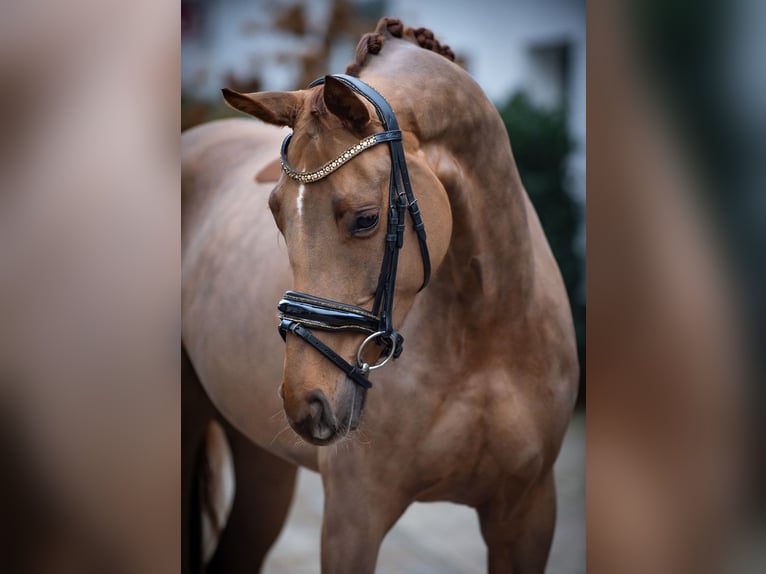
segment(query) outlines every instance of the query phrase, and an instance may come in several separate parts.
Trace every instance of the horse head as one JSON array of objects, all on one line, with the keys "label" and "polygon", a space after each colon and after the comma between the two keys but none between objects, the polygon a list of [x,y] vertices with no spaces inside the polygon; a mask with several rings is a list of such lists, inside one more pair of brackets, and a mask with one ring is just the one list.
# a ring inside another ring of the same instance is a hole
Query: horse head
[{"label": "horse head", "polygon": [[[293,133],[283,147],[283,175],[269,196],[269,207],[287,247],[296,293],[289,291],[281,305],[298,307],[288,321],[282,320],[287,352],[280,390],[287,419],[295,431],[312,444],[326,445],[358,428],[366,398],[367,375],[383,358],[401,353],[400,335],[377,325],[402,326],[418,292],[427,280],[429,265],[437,269],[449,246],[452,222],[447,191],[425,161],[415,126],[403,123],[392,137],[399,138],[406,160],[404,168],[429,236],[418,234],[417,215],[398,213],[401,235],[388,292],[381,294],[391,262],[385,255],[397,226],[391,225],[393,197],[398,196],[411,211],[416,203],[402,197],[401,183],[394,192],[392,177],[400,178],[388,140],[372,143],[371,135],[393,133],[378,112],[377,107],[343,78],[327,76],[320,84],[301,91],[242,94],[224,89],[224,97],[233,108],[272,124],[292,127]],[[323,346],[348,366],[345,370],[321,351]],[[375,87],[385,96],[387,87],[379,81]],[[332,325],[322,317],[335,314]],[[307,345],[307,336],[319,343]],[[354,325],[343,325],[345,316]],[[399,97],[398,106],[409,105]]]}]

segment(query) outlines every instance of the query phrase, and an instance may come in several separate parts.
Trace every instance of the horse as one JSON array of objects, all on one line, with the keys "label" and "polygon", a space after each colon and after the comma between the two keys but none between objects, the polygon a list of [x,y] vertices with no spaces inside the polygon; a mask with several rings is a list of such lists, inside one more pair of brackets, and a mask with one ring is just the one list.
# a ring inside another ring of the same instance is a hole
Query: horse
[{"label": "horse", "polygon": [[[399,19],[382,18],[374,31],[363,35],[345,75],[330,75],[299,91],[249,93],[223,92],[228,105],[257,119],[218,119],[182,134],[182,345],[184,360],[184,497],[192,496],[192,475],[207,419],[218,418],[243,447],[231,449],[237,476],[233,512],[240,535],[224,530],[218,552],[228,536],[225,572],[256,571],[284,522],[298,465],[321,473],[325,502],[321,533],[321,571],[334,574],[374,572],[382,538],[412,502],[449,501],[475,508],[486,545],[488,572],[543,573],[551,544],[556,508],[552,469],[574,406],[579,371],[571,312],[561,275],[520,178],[503,122],[483,91],[428,29],[405,27]],[[186,525],[184,544],[195,537]],[[249,469],[244,481],[238,466]]]}]

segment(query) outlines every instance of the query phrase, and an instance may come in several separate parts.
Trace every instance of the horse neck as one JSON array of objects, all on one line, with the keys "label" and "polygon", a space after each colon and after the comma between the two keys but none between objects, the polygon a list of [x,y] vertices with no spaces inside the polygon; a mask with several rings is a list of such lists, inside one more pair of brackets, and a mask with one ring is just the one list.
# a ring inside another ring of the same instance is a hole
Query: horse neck
[{"label": "horse neck", "polygon": [[504,327],[512,327],[514,318],[524,315],[531,301],[534,251],[528,221],[529,204],[514,161],[506,130],[495,108],[469,75],[441,57],[399,40],[390,50],[388,62],[379,60],[369,76],[372,85],[381,85],[396,110],[403,128],[415,134],[431,168],[445,187],[451,206],[453,225],[452,239],[447,253],[430,286],[420,295],[417,307],[423,309],[422,317],[433,326],[434,316],[446,321],[442,328],[452,328],[452,322],[469,329],[481,330],[492,324],[496,333],[500,316]]},{"label": "horse neck", "polygon": [[478,122],[475,117],[465,122],[456,122],[449,133],[444,134],[443,144],[436,145],[430,154],[438,158],[437,169],[450,157],[451,167],[441,167],[440,179],[449,197],[453,220],[453,231],[450,245],[439,274],[447,290],[471,301],[466,320],[480,327],[489,322],[497,322],[500,312],[505,322],[523,312],[529,304],[533,271],[533,249],[528,220],[528,202],[512,155],[505,128],[489,101],[480,106],[487,108]]}]

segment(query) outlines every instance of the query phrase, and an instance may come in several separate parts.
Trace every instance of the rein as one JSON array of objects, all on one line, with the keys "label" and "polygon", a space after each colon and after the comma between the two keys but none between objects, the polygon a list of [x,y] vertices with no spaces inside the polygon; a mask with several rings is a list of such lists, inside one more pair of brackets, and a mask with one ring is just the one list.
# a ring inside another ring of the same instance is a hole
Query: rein
[{"label": "rein", "polygon": [[[402,142],[402,134],[392,108],[381,94],[358,78],[342,74],[332,75],[373,105],[385,131],[367,137],[315,171],[298,171],[288,163],[287,152],[292,133],[286,136],[281,149],[282,170],[287,176],[302,183],[311,183],[323,179],[364,151],[381,143],[388,143],[391,159],[387,229],[382,264],[372,310],[293,291],[287,291],[278,305],[280,316],[279,331],[284,341],[288,332],[298,336],[322,354],[356,383],[365,388],[371,388],[372,384],[367,377],[368,373],[399,357],[403,349],[403,337],[394,329],[392,312],[399,252],[403,245],[406,216],[408,210],[418,239],[423,264],[424,276],[421,291],[428,283],[431,271],[424,224],[411,187]],[[310,332],[315,329],[334,332],[345,331],[367,334],[358,349],[354,366],[349,363]],[[372,341],[384,345],[384,360],[371,366],[362,359],[363,349]],[[324,83],[324,78],[320,78],[309,84],[310,88]]]}]

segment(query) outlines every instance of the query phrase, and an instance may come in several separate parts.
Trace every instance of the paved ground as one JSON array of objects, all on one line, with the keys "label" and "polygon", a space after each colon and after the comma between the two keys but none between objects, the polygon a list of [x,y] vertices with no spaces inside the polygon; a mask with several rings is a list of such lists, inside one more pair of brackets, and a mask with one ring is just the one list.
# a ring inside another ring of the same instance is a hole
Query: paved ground
[{"label": "paved ground", "polygon": [[[430,503],[412,505],[384,540],[378,562],[377,574],[480,574],[485,572],[486,553],[474,511],[469,508],[449,503]],[[555,469],[558,493],[558,520],[547,572],[551,574],[581,574],[585,572],[585,415],[579,413],[573,418]],[[266,562],[263,572],[267,574],[319,574],[319,545],[323,496],[319,474],[301,470],[295,499],[287,524]]]}]

